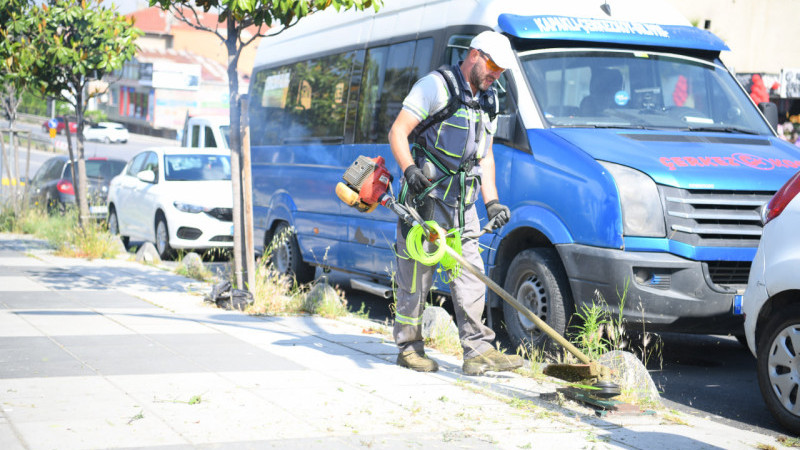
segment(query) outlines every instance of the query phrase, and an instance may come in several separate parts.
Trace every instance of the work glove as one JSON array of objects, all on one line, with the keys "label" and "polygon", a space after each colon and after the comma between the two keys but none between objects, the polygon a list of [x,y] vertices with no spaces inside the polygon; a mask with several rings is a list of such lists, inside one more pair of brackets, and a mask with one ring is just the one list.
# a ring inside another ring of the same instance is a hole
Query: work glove
[{"label": "work glove", "polygon": [[425,176],[420,168],[416,165],[412,164],[405,169],[404,174],[405,179],[408,186],[409,192],[414,198],[432,185],[430,181]]},{"label": "work glove", "polygon": [[496,199],[485,204],[489,221],[494,220],[492,228],[495,229],[499,228],[508,223],[511,214],[509,208],[501,203]]}]

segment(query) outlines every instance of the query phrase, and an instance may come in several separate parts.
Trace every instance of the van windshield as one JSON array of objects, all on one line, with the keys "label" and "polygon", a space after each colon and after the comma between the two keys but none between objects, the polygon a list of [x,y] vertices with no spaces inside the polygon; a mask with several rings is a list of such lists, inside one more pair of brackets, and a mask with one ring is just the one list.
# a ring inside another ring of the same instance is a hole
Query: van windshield
[{"label": "van windshield", "polygon": [[768,135],[772,132],[746,94],[725,69],[701,60],[673,55],[628,51],[582,49],[564,49],[521,53],[523,68],[545,119],[549,125],[556,127],[586,127],[678,129],[694,131],[716,131]]}]

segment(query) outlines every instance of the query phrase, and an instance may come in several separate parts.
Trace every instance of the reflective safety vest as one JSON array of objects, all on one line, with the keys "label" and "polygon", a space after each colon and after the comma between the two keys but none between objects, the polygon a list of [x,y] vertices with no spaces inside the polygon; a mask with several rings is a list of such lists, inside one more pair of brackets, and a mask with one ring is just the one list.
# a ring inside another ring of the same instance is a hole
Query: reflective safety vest
[{"label": "reflective safety vest", "polygon": [[[449,98],[446,106],[419,123],[409,136],[411,144],[411,152],[416,164],[432,182],[432,186],[421,193],[414,200],[419,200],[427,195],[438,198],[448,205],[459,209],[459,223],[463,224],[463,212],[466,206],[473,204],[476,200],[480,186],[481,167],[477,164],[485,156],[488,149],[487,141],[493,132],[489,130],[493,121],[499,110],[496,91],[492,87],[480,93],[476,99],[472,97],[469,85],[462,75],[459,65],[441,67],[432,73],[441,78],[447,87]],[[408,192],[407,186],[404,182],[398,199],[405,203]]]}]

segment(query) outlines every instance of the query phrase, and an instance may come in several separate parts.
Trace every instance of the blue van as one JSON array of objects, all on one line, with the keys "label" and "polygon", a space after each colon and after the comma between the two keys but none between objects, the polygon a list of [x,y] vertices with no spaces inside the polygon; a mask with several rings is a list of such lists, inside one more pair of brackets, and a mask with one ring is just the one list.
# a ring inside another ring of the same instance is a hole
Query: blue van
[{"label": "blue van", "polygon": [[[502,107],[494,146],[500,199],[513,210],[510,223],[481,239],[486,273],[551,326],[563,334],[573,313],[601,298],[611,310],[651,331],[742,334],[742,318],[733,314],[734,295],[743,292],[761,232],[760,208],[800,166],[798,149],[778,139],[773,130],[777,115],[773,104],[755,105],[718,57],[728,46],[710,32],[695,28],[666,3],[625,0],[604,8],[601,1],[528,2],[507,0],[388,0],[379,12],[318,13],[260,45],[250,85],[249,114],[256,236],[266,245],[289,226],[297,232],[272,255],[277,265],[302,281],[313,279],[315,266],[322,265],[371,278],[370,286],[389,286],[393,274],[396,216],[383,207],[367,215],[340,203],[333,190],[357,156],[384,156],[397,184],[401,174],[391,155],[386,136],[412,83],[439,65],[459,62],[474,34],[492,28],[509,36],[518,62],[497,82]],[[544,340],[533,324],[492,294],[487,299],[487,318],[493,327],[503,322],[515,342]]]}]

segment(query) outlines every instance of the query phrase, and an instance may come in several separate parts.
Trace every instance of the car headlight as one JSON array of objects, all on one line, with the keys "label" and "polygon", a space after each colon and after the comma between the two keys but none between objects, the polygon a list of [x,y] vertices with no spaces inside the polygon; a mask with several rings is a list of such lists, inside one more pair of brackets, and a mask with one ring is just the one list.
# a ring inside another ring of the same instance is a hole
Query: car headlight
[{"label": "car headlight", "polygon": [[206,208],[201,206],[185,203],[176,201],[172,203],[178,211],[197,214],[206,211]]},{"label": "car headlight", "polygon": [[619,191],[622,211],[623,225],[623,234],[629,236],[656,237],[665,237],[666,231],[664,215],[657,187],[654,181],[647,175],[631,168],[608,162],[600,161],[601,165],[606,168],[613,177]]}]

